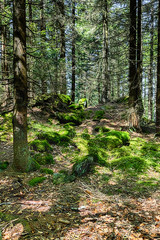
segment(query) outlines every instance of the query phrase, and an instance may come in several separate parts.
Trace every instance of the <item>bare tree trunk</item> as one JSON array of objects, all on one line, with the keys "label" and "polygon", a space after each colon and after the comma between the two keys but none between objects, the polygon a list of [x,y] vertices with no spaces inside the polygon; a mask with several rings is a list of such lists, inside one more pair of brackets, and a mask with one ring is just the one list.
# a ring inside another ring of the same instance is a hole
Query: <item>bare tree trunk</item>
[{"label": "bare tree trunk", "polygon": [[108,69],[108,5],[107,1],[104,1],[103,3],[104,7],[103,5],[104,10],[103,15],[103,52],[102,57],[103,61],[102,68],[102,75],[103,87],[104,89],[102,91],[102,102],[105,104],[110,96],[109,76]]},{"label": "bare tree trunk", "polygon": [[60,55],[60,63],[61,79],[61,84],[60,89],[61,87],[61,92],[62,94],[66,94],[67,92],[66,75],[66,71],[65,54],[66,56],[65,47],[65,15],[64,0],[60,0],[62,1],[58,1],[58,4],[61,16],[60,25],[61,38]]},{"label": "bare tree trunk", "polygon": [[140,124],[139,105],[139,101],[138,103],[140,91],[139,88],[140,87],[139,84],[137,74],[137,67],[136,48],[136,29],[137,31],[136,24],[136,0],[130,0],[130,38],[129,57],[129,127],[138,129],[140,128]]},{"label": "bare tree trunk", "polygon": [[74,103],[75,100],[75,69],[76,65],[75,52],[75,0],[73,0],[72,3],[72,85],[71,94],[71,98]]},{"label": "bare tree trunk", "polygon": [[148,101],[148,105],[149,119],[153,120],[154,116],[153,109],[153,61],[154,53],[153,49],[154,39],[153,40],[154,34],[154,21],[153,6],[151,9],[151,29],[150,34],[151,38],[150,43],[150,58],[149,75],[149,84],[148,88],[149,86],[148,93],[149,97]]},{"label": "bare tree trunk", "polygon": [[14,101],[13,124],[13,141],[14,157],[13,166],[16,170],[24,172],[28,170],[29,164],[29,155],[27,139],[27,101],[28,103],[27,94],[27,82],[26,59],[26,23],[25,4],[25,0],[13,0],[13,30],[14,52],[13,66],[14,72]]},{"label": "bare tree trunk", "polygon": [[159,132],[160,132],[160,0],[159,1],[158,16],[158,50],[157,65],[157,86],[156,101],[156,131]]}]

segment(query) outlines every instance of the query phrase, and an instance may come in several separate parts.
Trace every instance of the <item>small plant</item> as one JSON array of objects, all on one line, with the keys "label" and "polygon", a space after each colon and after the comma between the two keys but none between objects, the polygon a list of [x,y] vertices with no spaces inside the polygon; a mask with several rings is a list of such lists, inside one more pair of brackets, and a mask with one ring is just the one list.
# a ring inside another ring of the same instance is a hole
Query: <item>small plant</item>
[{"label": "small plant", "polygon": [[32,179],[28,182],[29,186],[34,186],[38,185],[38,184],[43,182],[46,178],[47,177],[36,177]]},{"label": "small plant", "polygon": [[43,168],[39,171],[42,173],[51,174],[52,175],[53,174],[53,170],[47,168]]}]

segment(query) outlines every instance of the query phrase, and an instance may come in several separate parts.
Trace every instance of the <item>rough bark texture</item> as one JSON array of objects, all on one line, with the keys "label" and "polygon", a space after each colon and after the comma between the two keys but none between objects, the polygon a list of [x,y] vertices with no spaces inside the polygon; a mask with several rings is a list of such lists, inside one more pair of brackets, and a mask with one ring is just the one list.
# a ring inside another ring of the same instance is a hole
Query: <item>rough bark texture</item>
[{"label": "rough bark texture", "polygon": [[160,0],[159,1],[158,16],[158,52],[157,67],[157,87],[156,102],[156,128],[157,132],[160,132]]},{"label": "rough bark texture", "polygon": [[[139,51],[137,54],[136,47],[137,47],[136,40],[137,29],[136,22],[136,0],[130,0],[130,40],[129,61],[129,127],[132,127],[138,129],[140,128],[140,119],[143,113],[141,98],[140,78],[141,74],[141,39],[138,40],[138,45]],[[141,32],[141,27],[138,31],[139,37],[141,37],[140,30]],[[138,20],[138,24],[141,24],[141,20],[140,23]],[[138,61],[138,66],[137,63],[137,59]],[[139,72],[136,71],[138,70]]]},{"label": "rough bark texture", "polygon": [[75,100],[75,65],[76,67],[75,58],[75,1],[73,0],[72,3],[72,87],[71,98],[74,103]]},{"label": "rough bark texture", "polygon": [[154,119],[153,106],[153,58],[154,54],[153,49],[154,38],[153,40],[154,34],[154,21],[153,6],[151,9],[151,25],[150,38],[151,36],[150,43],[150,59],[149,74],[149,78],[148,76],[149,81],[148,86],[149,84],[148,99],[148,107],[149,117],[152,121]]},{"label": "rough bark texture", "polygon": [[104,1],[103,4],[104,5],[103,8],[103,53],[102,60],[103,58],[102,75],[103,86],[102,97],[102,102],[105,103],[106,103],[109,97],[110,93],[109,79],[108,66],[108,5],[107,1]]},{"label": "rough bark texture", "polygon": [[13,166],[16,170],[24,172],[28,170],[29,160],[29,154],[27,140],[27,82],[26,59],[26,28],[25,5],[25,0],[13,0],[13,29],[14,37],[13,35],[14,41],[14,58],[13,62],[14,76],[14,102],[13,125],[13,141],[14,157]]},{"label": "rough bark texture", "polygon": [[59,91],[63,94],[66,94],[67,92],[66,76],[66,72],[65,57],[66,54],[65,49],[65,13],[64,0],[62,0],[58,2],[61,18],[60,21],[60,26],[61,38],[60,55],[60,63],[61,79],[61,85],[60,87],[61,91]]}]

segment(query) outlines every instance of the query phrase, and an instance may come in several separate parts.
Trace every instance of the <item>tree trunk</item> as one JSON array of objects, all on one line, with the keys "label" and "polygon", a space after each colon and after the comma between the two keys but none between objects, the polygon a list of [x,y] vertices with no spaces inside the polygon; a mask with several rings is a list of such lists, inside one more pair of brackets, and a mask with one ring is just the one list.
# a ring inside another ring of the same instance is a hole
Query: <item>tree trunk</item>
[{"label": "tree trunk", "polygon": [[156,101],[156,131],[159,132],[160,132],[160,0],[159,1],[158,16],[158,50],[157,65],[157,86]]},{"label": "tree trunk", "polygon": [[25,0],[13,0],[13,25],[14,57],[13,61],[14,79],[14,101],[13,124],[13,141],[14,157],[13,166],[16,170],[24,172],[28,170],[29,164],[29,155],[27,139],[27,82],[26,59],[26,25],[25,4]]},{"label": "tree trunk", "polygon": [[154,54],[153,50],[154,38],[153,40],[154,36],[154,21],[153,6],[151,9],[151,29],[150,34],[151,38],[150,43],[150,59],[149,74],[149,78],[148,76],[149,82],[148,97],[149,97],[148,101],[148,105],[149,119],[152,120],[154,119],[153,106],[153,67],[154,69],[153,64],[153,60]]},{"label": "tree trunk", "polygon": [[72,101],[75,102],[75,69],[76,65],[75,58],[75,0],[73,0],[72,3],[72,82],[71,97]]},{"label": "tree trunk", "polygon": [[65,47],[65,15],[64,0],[62,0],[58,2],[60,12],[61,16],[60,26],[61,38],[60,55],[60,63],[61,79],[61,92],[62,94],[66,94],[67,92],[66,75],[66,69],[65,54],[66,56]]},{"label": "tree trunk", "polygon": [[139,88],[140,87],[139,84],[137,76],[137,71],[136,44],[136,29],[137,31],[136,24],[136,0],[130,0],[130,37],[129,56],[129,127],[132,128],[139,129],[140,127],[140,120],[139,111],[138,100],[139,96],[138,96],[140,91]]},{"label": "tree trunk", "polygon": [[109,81],[108,64],[108,5],[107,1],[104,1],[103,3],[104,7],[103,5],[104,10],[103,15],[103,52],[102,57],[103,61],[102,68],[102,79],[103,83],[102,98],[102,102],[105,103],[106,103],[108,99],[110,94],[109,85]]}]

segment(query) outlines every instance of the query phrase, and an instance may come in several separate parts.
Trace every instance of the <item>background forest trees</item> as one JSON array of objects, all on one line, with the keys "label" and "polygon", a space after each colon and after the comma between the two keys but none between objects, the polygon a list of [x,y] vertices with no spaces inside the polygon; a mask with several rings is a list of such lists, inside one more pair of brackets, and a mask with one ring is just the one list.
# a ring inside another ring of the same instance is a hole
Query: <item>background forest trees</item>
[{"label": "background forest trees", "polygon": [[[133,81],[134,75],[140,89],[139,94],[140,104],[144,106],[144,116],[152,120],[156,120],[156,104],[158,107],[159,99],[156,103],[156,90],[158,85],[157,79],[159,67],[159,62],[157,62],[158,46],[158,0],[151,1],[147,0],[124,1],[88,0],[79,1],[57,0],[53,1],[47,0],[27,0],[26,4],[27,42],[26,40],[28,87],[28,92],[29,100],[35,99],[39,95],[47,93],[66,93],[72,97],[72,100],[77,101],[81,98],[86,97],[90,105],[94,105],[126,96],[130,96],[130,101],[130,106],[134,105],[131,101],[138,101],[134,97],[131,99],[131,94],[137,93],[137,84]],[[0,99],[2,106],[9,105],[13,100],[13,78],[14,74],[13,67],[13,1],[5,0],[0,0],[0,58],[1,62],[0,67]],[[134,34],[133,28],[136,31],[133,40],[131,34]],[[130,69],[135,66],[135,73]],[[141,110],[140,118],[143,112]],[[131,8],[134,3],[135,7]]]}]

